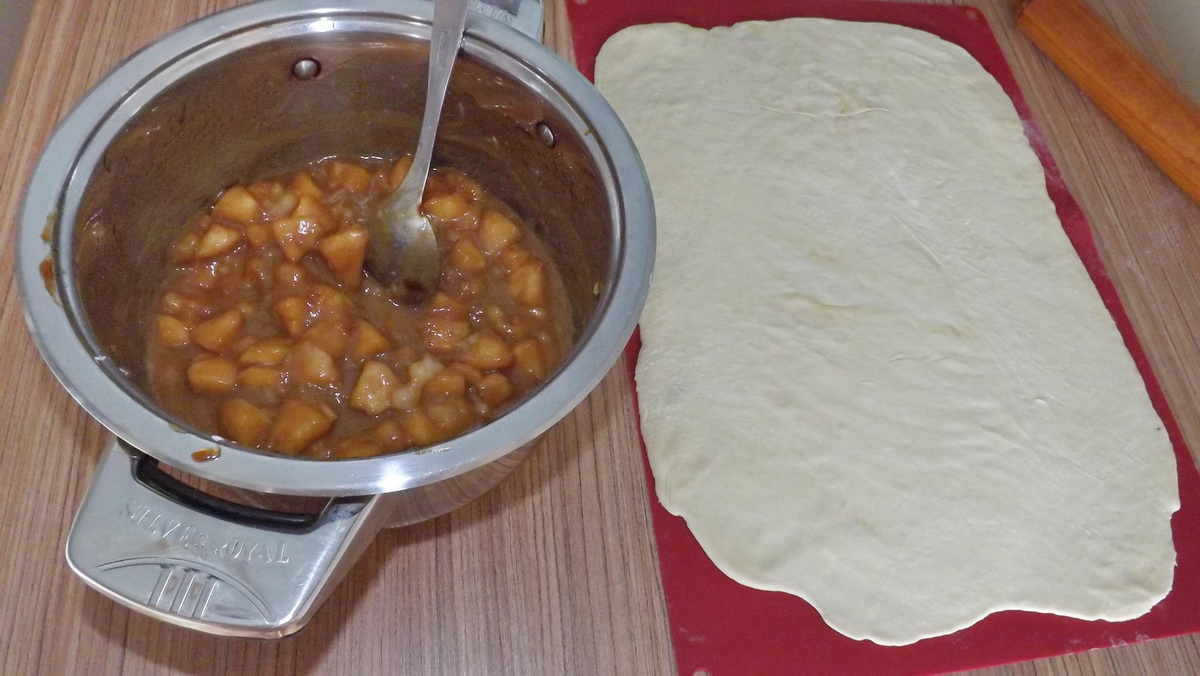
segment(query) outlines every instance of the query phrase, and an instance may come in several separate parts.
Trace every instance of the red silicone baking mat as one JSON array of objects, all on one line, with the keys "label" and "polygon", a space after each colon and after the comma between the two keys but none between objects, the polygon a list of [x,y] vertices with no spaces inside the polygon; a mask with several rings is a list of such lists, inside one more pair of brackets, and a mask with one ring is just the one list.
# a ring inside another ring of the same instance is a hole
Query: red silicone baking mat
[{"label": "red silicone baking mat", "polygon": [[[1200,631],[1200,477],[1100,258],[1086,218],[1067,190],[985,18],[976,9],[952,6],[843,0],[760,0],[741,2],[722,0],[567,0],[579,68],[591,78],[597,53],[608,36],[629,25],[675,21],[706,28],[746,20],[807,16],[893,23],[928,31],[965,48],[1001,83],[1024,120],[1029,140],[1044,165],[1048,188],[1064,227],[1111,312],[1145,380],[1148,391],[1173,440],[1179,468],[1182,509],[1173,517],[1177,565],[1173,591],[1147,615],[1124,623],[1088,622],[1050,615],[1013,611],[994,614],[966,630],[900,647],[887,647],[847,638],[827,627],[814,609],[799,597],[745,588],[726,577],[709,561],[682,519],[670,514],[652,497],[652,513],[676,657],[680,674],[775,674],[934,673],[989,666]],[[637,354],[636,336],[628,351],[631,369]],[[654,484],[647,464],[646,472],[653,496]]]}]

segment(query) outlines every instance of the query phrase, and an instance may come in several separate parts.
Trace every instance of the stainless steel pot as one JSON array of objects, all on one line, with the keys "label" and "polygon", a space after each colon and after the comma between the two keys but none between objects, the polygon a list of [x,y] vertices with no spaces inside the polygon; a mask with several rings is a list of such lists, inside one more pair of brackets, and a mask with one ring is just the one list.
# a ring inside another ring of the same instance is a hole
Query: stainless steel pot
[{"label": "stainless steel pot", "polygon": [[[175,421],[147,396],[144,346],[150,302],[161,277],[166,249],[186,220],[226,186],[330,155],[367,156],[410,149],[415,143],[424,84],[431,6],[418,0],[265,0],[198,20],[138,53],[96,86],[61,124],[44,152],[26,193],[18,245],[18,274],[30,328],[50,368],[83,407],[116,435],[103,457],[68,540],[67,561],[86,582],[122,604],[176,624],[224,635],[279,637],[301,628],[381,527],[430,519],[474,499],[512,471],[545,432],[580,402],[610,368],[631,334],[645,299],[654,252],[654,217],[648,183],[630,138],[608,105],[579,73],[537,42],[491,19],[471,16],[462,56],[451,84],[434,164],[462,169],[515,209],[547,246],[562,271],[574,313],[575,349],[543,387],[504,416],[455,440],[410,452],[368,459],[311,461],[245,449]],[[324,507],[311,512],[284,512],[190,488],[179,474],[256,495],[319,496]]]}]

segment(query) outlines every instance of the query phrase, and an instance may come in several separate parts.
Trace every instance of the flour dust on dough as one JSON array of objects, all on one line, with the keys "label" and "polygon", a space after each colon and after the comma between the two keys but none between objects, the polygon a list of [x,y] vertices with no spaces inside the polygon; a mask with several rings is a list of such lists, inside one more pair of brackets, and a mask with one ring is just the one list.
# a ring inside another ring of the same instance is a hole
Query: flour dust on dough
[{"label": "flour dust on dough", "polygon": [[965,628],[994,611],[1020,609],[1091,619],[1123,620],[1143,614],[1170,591],[1175,560],[1170,520],[1179,505],[1173,450],[1123,341],[1056,217],[1039,165],[1011,102],[991,76],[961,48],[926,33],[893,25],[794,19],[704,30],[673,24],[632,27],[610,38],[597,59],[596,82],[631,131],[649,172],[659,220],[659,250],[652,290],[640,327],[643,344],[636,375],[645,438],[659,497],[669,511],[682,516],[719,569],[744,585],[803,596],[837,632],[895,646]]}]

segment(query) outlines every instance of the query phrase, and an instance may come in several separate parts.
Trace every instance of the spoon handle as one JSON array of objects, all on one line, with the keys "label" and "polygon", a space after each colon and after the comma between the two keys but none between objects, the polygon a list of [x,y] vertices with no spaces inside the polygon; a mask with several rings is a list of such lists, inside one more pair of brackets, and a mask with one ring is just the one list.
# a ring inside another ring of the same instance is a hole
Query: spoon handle
[{"label": "spoon handle", "polygon": [[428,80],[429,92],[427,96],[421,130],[409,174],[410,180],[406,180],[405,184],[423,187],[427,180],[437,128],[453,65],[460,47],[470,0],[436,0],[431,35]]}]

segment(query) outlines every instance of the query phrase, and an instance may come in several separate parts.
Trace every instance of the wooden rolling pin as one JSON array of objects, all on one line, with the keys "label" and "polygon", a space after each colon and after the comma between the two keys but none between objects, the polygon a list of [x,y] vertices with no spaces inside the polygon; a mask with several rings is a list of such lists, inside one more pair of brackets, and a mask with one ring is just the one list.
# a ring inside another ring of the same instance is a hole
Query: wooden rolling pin
[{"label": "wooden rolling pin", "polygon": [[1014,5],[1017,25],[1048,56],[1182,189],[1196,202],[1200,204],[1200,108],[1167,79],[1082,0],[1017,0]]}]

